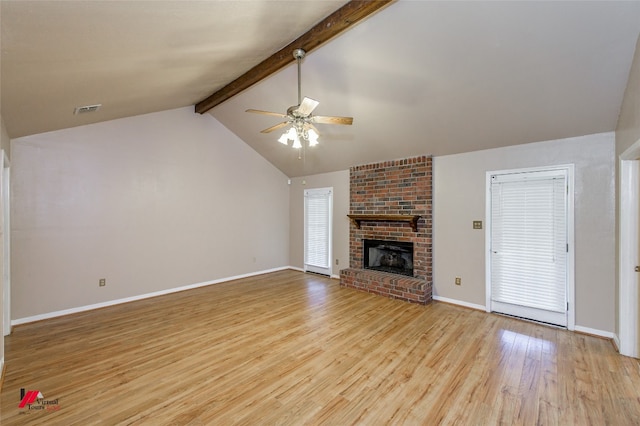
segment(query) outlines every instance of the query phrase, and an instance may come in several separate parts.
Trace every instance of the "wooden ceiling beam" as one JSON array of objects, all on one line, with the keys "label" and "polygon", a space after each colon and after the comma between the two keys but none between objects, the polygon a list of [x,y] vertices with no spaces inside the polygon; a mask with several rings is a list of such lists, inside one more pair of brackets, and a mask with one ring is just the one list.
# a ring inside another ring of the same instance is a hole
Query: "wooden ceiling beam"
[{"label": "wooden ceiling beam", "polygon": [[309,52],[354,25],[361,20],[395,0],[374,0],[372,1],[351,1],[321,21],[304,34],[288,45],[272,55],[236,79],[195,105],[195,112],[202,114],[288,65],[295,61],[292,50],[299,48]]}]

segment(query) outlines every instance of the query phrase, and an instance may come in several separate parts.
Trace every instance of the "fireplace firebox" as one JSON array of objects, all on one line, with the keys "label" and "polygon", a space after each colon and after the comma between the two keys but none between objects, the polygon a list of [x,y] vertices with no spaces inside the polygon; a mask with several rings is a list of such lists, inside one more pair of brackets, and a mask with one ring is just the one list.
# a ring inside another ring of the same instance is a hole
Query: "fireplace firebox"
[{"label": "fireplace firebox", "polygon": [[413,277],[413,242],[375,240],[363,239],[363,245],[364,249],[363,258],[363,268],[409,276]]}]

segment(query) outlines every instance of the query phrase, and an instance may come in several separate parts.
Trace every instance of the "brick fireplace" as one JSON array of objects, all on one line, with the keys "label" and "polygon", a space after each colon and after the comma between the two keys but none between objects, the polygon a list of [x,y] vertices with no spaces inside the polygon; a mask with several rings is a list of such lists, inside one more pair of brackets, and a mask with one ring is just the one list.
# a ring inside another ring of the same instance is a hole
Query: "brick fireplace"
[{"label": "brick fireplace", "polygon": [[[388,297],[415,303],[425,304],[432,300],[432,158],[425,156],[351,167],[350,172],[350,213],[349,268],[340,271],[340,285]],[[413,276],[391,273],[378,270],[366,269],[364,263],[364,240],[372,240],[388,242],[413,243]]]}]

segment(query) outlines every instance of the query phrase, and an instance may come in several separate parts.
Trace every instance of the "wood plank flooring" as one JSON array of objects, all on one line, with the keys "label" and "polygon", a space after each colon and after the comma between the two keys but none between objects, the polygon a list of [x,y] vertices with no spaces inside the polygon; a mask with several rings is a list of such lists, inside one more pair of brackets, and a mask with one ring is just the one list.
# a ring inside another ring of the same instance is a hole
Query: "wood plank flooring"
[{"label": "wood plank flooring", "polygon": [[[1,395],[0,418],[2,425],[52,424],[57,425],[300,425],[305,424],[360,425],[640,425],[640,364],[637,360],[620,356],[606,340],[436,302],[426,306],[414,305],[339,287],[337,281],[293,271],[284,271],[20,326],[6,339],[6,375]],[[20,388],[41,391],[45,400],[56,401],[55,411],[19,409]]]}]

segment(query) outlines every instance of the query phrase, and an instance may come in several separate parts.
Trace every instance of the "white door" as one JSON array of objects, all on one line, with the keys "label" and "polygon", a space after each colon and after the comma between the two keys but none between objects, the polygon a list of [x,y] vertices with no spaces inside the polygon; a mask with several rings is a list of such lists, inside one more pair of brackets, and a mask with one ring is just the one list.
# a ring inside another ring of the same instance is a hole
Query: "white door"
[{"label": "white door", "polygon": [[[636,197],[635,201],[636,205],[635,215],[635,219],[637,227],[635,234],[637,247],[636,258],[636,265],[634,269],[636,273],[634,282],[636,286],[635,314],[637,323],[635,330],[636,349],[635,356],[640,358],[640,336],[638,336],[640,329],[640,291],[638,288],[640,281],[639,277],[640,271],[640,196],[637,195],[640,191],[640,174],[637,174],[635,183],[636,187]],[[634,162],[637,169],[640,163],[640,158],[637,158]]]},{"label": "white door", "polygon": [[539,171],[516,171],[492,174],[490,178],[490,296],[490,310],[562,326],[568,326],[567,314],[569,302],[568,285],[569,263],[569,187],[569,177],[567,168]]},{"label": "white door", "polygon": [[[640,340],[638,333],[640,330],[640,315],[638,314],[640,311],[640,289],[638,289],[640,282],[639,276],[640,272],[640,173],[635,173],[635,178],[633,183],[635,186],[634,203],[635,211],[632,213],[635,217],[635,223],[636,227],[634,231],[634,236],[636,241],[635,264],[634,270],[635,275],[632,280],[636,289],[636,295],[633,308],[636,319],[635,330],[634,334],[636,342],[635,357],[638,358],[640,354]],[[640,157],[633,162],[637,172],[640,165]]]},{"label": "white door", "polygon": [[318,189],[308,189],[304,191],[304,270],[331,276],[331,259],[332,211],[332,188],[320,188]]},{"label": "white door", "polygon": [[640,140],[639,140],[620,156],[620,182],[619,233],[619,301],[619,349],[621,354],[634,357],[640,357],[640,273],[636,272],[637,268],[640,264],[640,164],[638,157],[640,153]]}]

